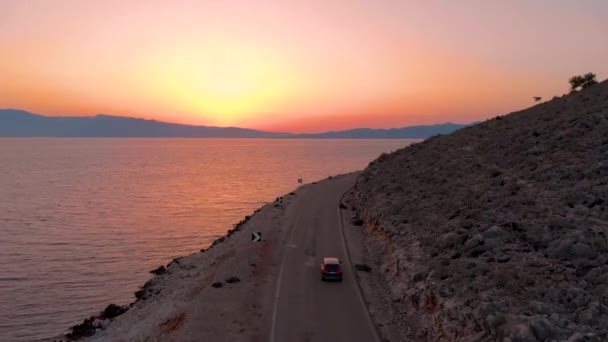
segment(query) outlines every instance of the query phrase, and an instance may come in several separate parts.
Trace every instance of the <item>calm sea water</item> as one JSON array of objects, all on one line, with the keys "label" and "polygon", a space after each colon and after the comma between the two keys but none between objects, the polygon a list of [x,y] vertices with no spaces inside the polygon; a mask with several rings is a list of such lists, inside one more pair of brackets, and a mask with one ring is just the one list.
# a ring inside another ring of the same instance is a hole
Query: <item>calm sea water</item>
[{"label": "calm sea water", "polygon": [[188,254],[203,248],[254,209],[295,188],[300,177],[306,182],[323,179],[330,175],[362,169],[382,152],[388,152],[408,145],[413,140],[262,140],[198,139],[0,139],[0,341],[29,341],[56,335],[112,302],[126,304],[134,300],[133,293],[150,277],[149,270],[166,263],[176,256]]}]

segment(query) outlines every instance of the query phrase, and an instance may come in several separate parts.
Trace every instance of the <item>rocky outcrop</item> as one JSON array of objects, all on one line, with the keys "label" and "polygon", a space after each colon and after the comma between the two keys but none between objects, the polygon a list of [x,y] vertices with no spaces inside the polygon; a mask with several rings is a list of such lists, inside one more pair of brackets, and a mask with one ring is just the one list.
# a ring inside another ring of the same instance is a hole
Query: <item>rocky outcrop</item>
[{"label": "rocky outcrop", "polygon": [[111,304],[106,307],[102,313],[100,318],[103,319],[112,319],[128,311],[128,306],[122,306],[114,304]]},{"label": "rocky outcrop", "polygon": [[376,159],[360,176],[355,189],[357,212],[370,235],[370,243],[383,258],[380,270],[391,287],[391,295],[411,323],[413,340],[444,341],[608,341],[608,82],[602,82],[586,90],[460,130],[448,136],[438,136]]},{"label": "rocky outcrop", "polygon": [[149,272],[155,275],[162,275],[166,273],[166,269],[163,264],[157,268]]},{"label": "rocky outcrop", "polygon": [[97,329],[104,329],[109,324],[111,320],[123,314],[129,310],[129,306],[122,306],[114,304],[110,304],[97,316],[92,316],[84,320],[83,323],[74,326],[70,329],[71,331],[65,336],[71,340],[76,340],[94,335]]}]

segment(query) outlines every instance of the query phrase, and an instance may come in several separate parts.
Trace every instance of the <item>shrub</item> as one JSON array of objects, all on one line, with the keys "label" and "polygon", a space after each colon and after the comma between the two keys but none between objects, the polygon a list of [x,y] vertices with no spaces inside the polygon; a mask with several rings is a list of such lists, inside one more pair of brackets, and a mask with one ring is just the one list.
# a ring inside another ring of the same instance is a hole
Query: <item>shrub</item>
[{"label": "shrub", "polygon": [[227,283],[235,283],[240,282],[240,278],[233,276],[227,279],[226,280]]},{"label": "shrub", "polygon": [[372,269],[369,265],[365,264],[355,264],[355,268],[360,271],[367,272],[369,272],[368,273],[372,271]]},{"label": "shrub", "polygon": [[576,91],[580,89],[585,89],[593,85],[598,83],[596,79],[596,75],[595,74],[590,72],[586,74],[574,76],[569,79],[569,82],[571,86],[571,91]]}]

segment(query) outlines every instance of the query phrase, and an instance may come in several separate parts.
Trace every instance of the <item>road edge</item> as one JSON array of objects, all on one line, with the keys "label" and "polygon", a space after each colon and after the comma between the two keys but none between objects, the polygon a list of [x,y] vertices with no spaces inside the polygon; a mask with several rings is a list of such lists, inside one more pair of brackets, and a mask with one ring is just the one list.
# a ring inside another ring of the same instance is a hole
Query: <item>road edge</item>
[{"label": "road edge", "polygon": [[360,301],[366,310],[368,322],[373,329],[375,338],[375,342],[381,342],[382,340],[380,332],[378,328],[374,322],[370,309],[366,302],[357,276],[355,270],[351,261],[351,257],[349,247],[346,240],[344,228],[344,224],[343,209],[340,207],[346,194],[353,190],[357,184],[355,180],[355,184],[345,191],[340,198],[337,209],[339,213],[340,223],[340,233],[350,268],[350,271],[356,284],[357,293]]}]

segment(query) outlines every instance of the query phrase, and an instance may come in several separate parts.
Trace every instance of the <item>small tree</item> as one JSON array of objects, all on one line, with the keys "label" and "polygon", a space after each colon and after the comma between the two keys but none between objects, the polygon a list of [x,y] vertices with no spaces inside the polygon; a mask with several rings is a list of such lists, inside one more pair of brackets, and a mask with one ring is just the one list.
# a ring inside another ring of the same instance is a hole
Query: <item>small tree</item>
[{"label": "small tree", "polygon": [[540,102],[542,99],[542,97],[538,97],[537,96],[533,97],[533,98],[535,102]]},{"label": "small tree", "polygon": [[569,79],[569,82],[571,86],[571,92],[577,91],[577,90],[581,89],[585,89],[593,85],[598,83],[596,79],[596,75],[595,74],[590,72],[586,74],[574,76]]}]

